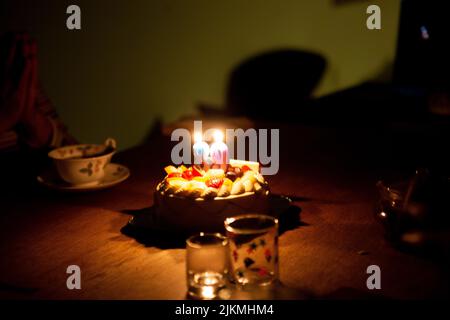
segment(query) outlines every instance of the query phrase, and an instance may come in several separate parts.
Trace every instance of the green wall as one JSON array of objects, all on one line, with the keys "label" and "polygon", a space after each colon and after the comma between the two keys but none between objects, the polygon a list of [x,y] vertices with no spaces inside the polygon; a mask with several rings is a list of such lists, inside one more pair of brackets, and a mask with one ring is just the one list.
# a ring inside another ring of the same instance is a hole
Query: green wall
[{"label": "green wall", "polygon": [[[388,76],[395,51],[400,0],[377,1],[295,0],[162,0],[155,1],[141,0],[42,1],[8,0],[1,5],[0,27],[2,31],[13,28],[30,30],[39,41],[41,78],[50,96],[73,134],[83,141],[101,141],[108,136],[116,137],[122,149],[140,143],[155,119],[160,118],[167,122],[194,111],[197,104],[203,102],[218,105],[222,103],[227,74],[233,66],[246,57],[270,49],[283,47],[311,49],[322,53],[328,60],[328,70],[316,94],[321,95],[354,85],[364,80]],[[70,31],[66,29],[66,6],[77,3],[82,9],[82,31]],[[369,31],[366,27],[366,9],[369,4],[378,4],[381,8],[382,30]]]}]

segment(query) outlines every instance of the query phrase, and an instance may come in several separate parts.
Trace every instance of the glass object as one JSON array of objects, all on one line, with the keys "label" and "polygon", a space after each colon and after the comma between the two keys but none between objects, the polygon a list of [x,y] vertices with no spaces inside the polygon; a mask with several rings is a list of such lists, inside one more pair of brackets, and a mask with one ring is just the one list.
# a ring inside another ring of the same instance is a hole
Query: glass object
[{"label": "glass object", "polygon": [[230,244],[229,245],[232,276],[237,284],[262,286],[274,283],[278,278],[278,220],[271,216],[255,214],[248,214],[225,219],[225,226]]},{"label": "glass object", "polygon": [[381,221],[385,228],[387,237],[391,240],[396,240],[401,234],[400,226],[397,221],[403,220],[407,213],[404,209],[404,201],[408,188],[408,181],[393,182],[378,181],[376,185],[378,189],[379,195],[376,211],[376,216],[380,222]]},{"label": "glass object", "polygon": [[391,181],[379,181],[377,185],[379,193],[379,199],[376,210],[376,216],[384,225],[388,239],[403,248],[432,248],[436,251],[436,247],[441,247],[446,241],[445,236],[448,232],[450,221],[447,214],[450,210],[450,204],[448,200],[450,195],[450,179],[439,172],[422,169],[418,169],[414,175],[405,180]]},{"label": "glass object", "polygon": [[201,233],[186,240],[186,264],[188,291],[188,295],[193,298],[204,299],[213,299],[217,297],[221,289],[225,287],[228,274],[228,239],[219,233]]}]

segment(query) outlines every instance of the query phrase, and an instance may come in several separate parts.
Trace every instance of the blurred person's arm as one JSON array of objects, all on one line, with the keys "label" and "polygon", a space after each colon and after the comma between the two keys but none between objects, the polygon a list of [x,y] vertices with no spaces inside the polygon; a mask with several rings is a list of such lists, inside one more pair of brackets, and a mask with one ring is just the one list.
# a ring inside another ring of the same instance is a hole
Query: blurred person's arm
[{"label": "blurred person's arm", "polygon": [[0,70],[0,133],[3,133],[14,128],[20,120],[22,112],[25,108],[25,104],[32,104],[31,97],[27,93],[29,90],[31,77],[33,70],[32,61],[27,58],[30,54],[31,49],[24,35],[6,35],[1,39]]},{"label": "blurred person's arm", "polygon": [[43,91],[38,80],[36,43],[25,34],[7,35],[2,42],[2,64],[0,88],[0,148],[9,148],[18,144],[27,146],[32,149],[37,149],[45,147],[56,147],[66,144],[75,143],[75,139],[69,135],[65,126],[59,119],[50,101]]}]

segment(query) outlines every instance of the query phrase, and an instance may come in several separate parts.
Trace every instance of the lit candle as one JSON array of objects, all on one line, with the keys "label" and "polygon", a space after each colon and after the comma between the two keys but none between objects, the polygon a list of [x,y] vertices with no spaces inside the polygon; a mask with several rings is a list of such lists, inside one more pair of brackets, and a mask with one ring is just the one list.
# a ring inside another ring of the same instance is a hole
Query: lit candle
[{"label": "lit candle", "polygon": [[202,164],[209,155],[209,146],[206,142],[202,141],[202,137],[201,133],[198,132],[194,134],[194,140],[195,142],[193,146],[194,160],[194,164]]},{"label": "lit candle", "polygon": [[210,150],[210,154],[214,163],[223,165],[228,163],[228,149],[227,145],[223,142],[223,134],[220,130],[216,130],[214,133],[214,142],[211,146]]}]

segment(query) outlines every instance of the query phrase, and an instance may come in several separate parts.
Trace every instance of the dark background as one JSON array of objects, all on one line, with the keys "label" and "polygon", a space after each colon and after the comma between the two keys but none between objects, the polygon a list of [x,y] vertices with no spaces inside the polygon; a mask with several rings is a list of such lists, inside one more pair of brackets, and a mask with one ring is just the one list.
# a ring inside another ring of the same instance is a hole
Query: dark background
[{"label": "dark background", "polygon": [[[9,30],[26,30],[36,37],[39,47],[40,76],[49,95],[73,135],[86,142],[101,142],[108,136],[115,136],[121,149],[141,143],[154,120],[173,121],[185,114],[195,112],[197,104],[206,103],[219,106],[223,104],[227,78],[232,68],[244,59],[268,50],[281,48],[304,49],[316,51],[327,59],[325,74],[314,93],[319,96],[352,86],[369,79],[390,80],[395,55],[400,5],[400,0],[378,1],[342,1],[326,0],[310,1],[288,0],[213,1],[207,0],[141,0],[127,1],[111,0],[79,1],[41,0],[1,0],[0,5],[0,33]],[[72,4],[80,5],[82,14],[82,30],[70,32],[66,27],[66,8]],[[382,30],[368,30],[366,26],[366,9],[369,4],[378,4],[381,8]]]}]

